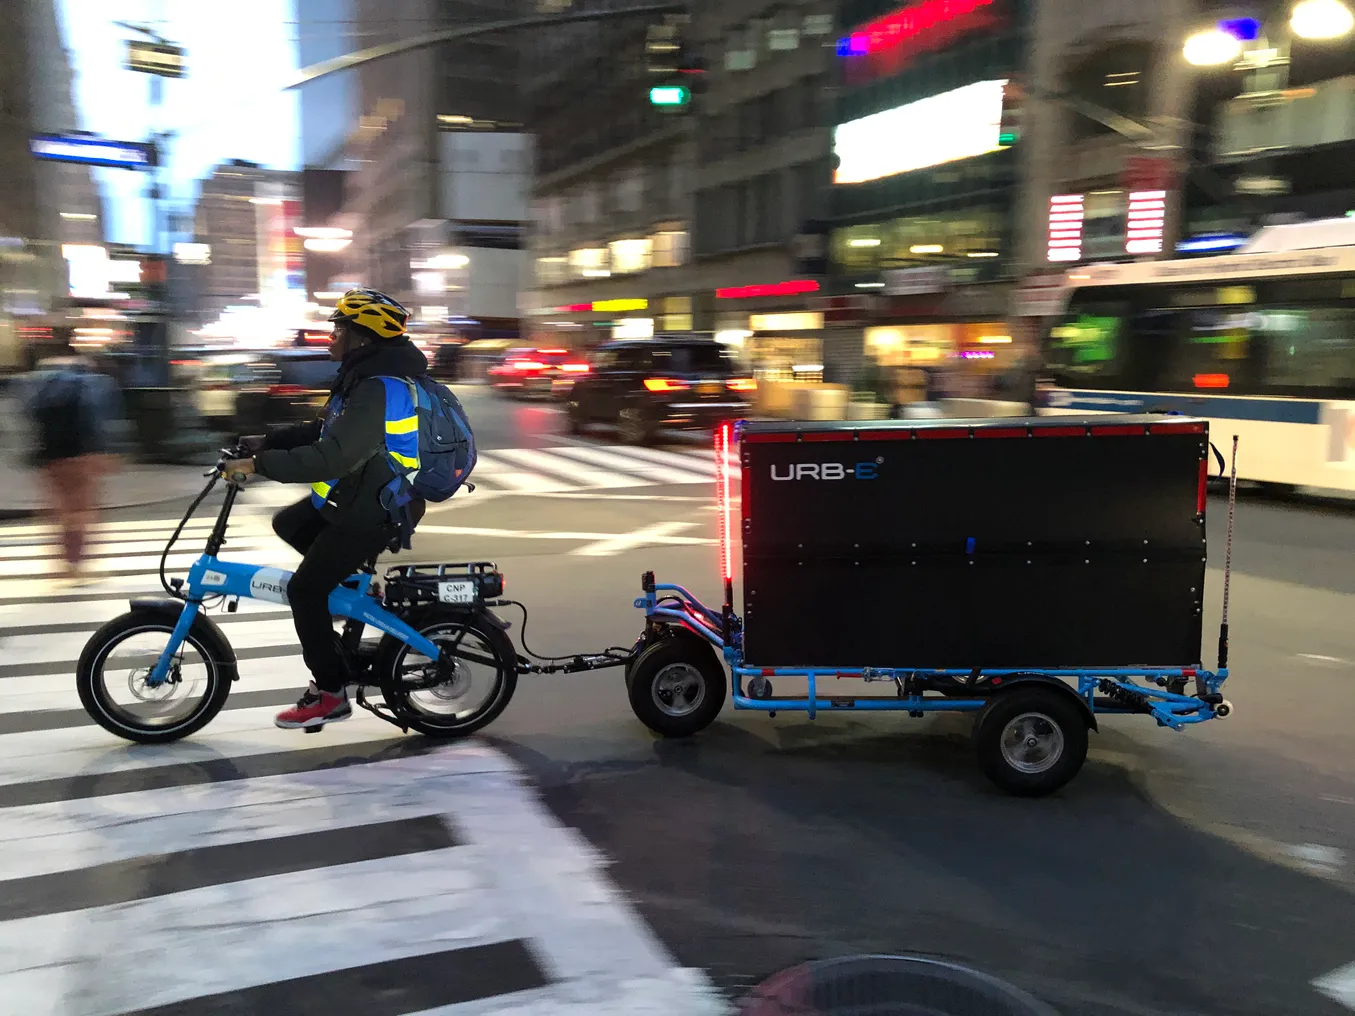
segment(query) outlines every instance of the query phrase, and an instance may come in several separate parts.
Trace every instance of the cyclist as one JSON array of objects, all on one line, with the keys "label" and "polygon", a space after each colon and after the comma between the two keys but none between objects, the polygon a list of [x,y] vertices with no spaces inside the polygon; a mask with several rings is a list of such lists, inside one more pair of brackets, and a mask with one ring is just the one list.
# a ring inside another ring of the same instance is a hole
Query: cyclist
[{"label": "cyclist", "polygon": [[343,295],[329,320],[334,323],[329,357],[341,363],[323,419],[270,430],[266,436],[245,437],[242,443],[253,457],[228,462],[222,472],[256,474],[283,483],[311,483],[311,496],[279,511],[272,520],[275,533],[304,556],[286,589],[304,661],[314,679],[296,706],[279,713],[274,721],[279,728],[318,727],[353,715],[347,694],[349,673],[335,633],[327,599],[334,588],[376,554],[396,546],[404,526],[406,539],[427,507],[418,496],[396,518],[383,491],[395,477],[400,466],[417,465],[417,424],[415,406],[406,380],[427,372],[427,359],[406,336],[408,310],[377,290],[353,289]]}]

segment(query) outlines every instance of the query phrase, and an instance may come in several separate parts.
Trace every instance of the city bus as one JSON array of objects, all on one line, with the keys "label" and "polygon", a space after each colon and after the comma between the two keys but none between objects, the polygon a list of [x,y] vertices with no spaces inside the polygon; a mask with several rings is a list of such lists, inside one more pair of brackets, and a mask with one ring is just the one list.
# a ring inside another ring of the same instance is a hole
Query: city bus
[{"label": "city bus", "polygon": [[1067,305],[1044,335],[1045,372],[1041,412],[1049,414],[1175,412],[1209,419],[1213,443],[1226,454],[1234,434],[1239,436],[1238,476],[1282,491],[1308,487],[1355,491],[1355,219],[1267,227],[1236,253],[1181,260],[1081,266],[1067,272]]}]

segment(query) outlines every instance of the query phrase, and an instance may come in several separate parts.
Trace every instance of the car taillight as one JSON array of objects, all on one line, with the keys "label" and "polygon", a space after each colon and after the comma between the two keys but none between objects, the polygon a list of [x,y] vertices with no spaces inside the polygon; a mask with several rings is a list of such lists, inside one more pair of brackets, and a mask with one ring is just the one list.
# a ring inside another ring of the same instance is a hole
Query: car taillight
[{"label": "car taillight", "polygon": [[546,364],[535,361],[515,361],[512,365],[513,369],[520,372],[524,372],[534,370],[540,370],[545,368]]},{"label": "car taillight", "polygon": [[649,378],[644,381],[645,387],[652,392],[664,392],[685,390],[691,387],[689,384],[679,380],[663,378]]},{"label": "car taillight", "polygon": [[271,396],[296,395],[303,394],[305,390],[302,386],[293,384],[276,384],[270,385],[267,389],[267,394]]},{"label": "car taillight", "polygon": [[755,379],[749,378],[728,379],[727,385],[730,390],[737,391],[755,391],[757,388],[757,383]]},{"label": "car taillight", "polygon": [[590,370],[590,366],[585,363],[565,363],[560,366],[561,372],[574,373],[585,373]]}]

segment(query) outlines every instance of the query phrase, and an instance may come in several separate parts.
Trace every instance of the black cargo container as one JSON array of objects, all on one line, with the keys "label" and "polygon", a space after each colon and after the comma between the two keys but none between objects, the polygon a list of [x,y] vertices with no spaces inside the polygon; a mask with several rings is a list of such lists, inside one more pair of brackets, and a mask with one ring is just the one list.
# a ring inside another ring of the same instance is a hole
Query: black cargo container
[{"label": "black cargo container", "polygon": [[1076,669],[1140,666],[1188,667],[1200,664],[1205,563],[1204,488],[1210,452],[1206,422],[1171,416],[1098,416],[896,423],[750,423],[741,425],[744,658],[753,666]]}]

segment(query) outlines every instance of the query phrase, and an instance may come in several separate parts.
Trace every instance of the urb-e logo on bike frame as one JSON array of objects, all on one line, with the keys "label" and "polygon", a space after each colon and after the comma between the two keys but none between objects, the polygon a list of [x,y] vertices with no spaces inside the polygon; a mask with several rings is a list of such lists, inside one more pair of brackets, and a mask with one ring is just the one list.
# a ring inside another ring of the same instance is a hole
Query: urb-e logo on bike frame
[{"label": "urb-e logo on bike frame", "polygon": [[858,480],[874,480],[879,478],[878,470],[883,460],[878,458],[873,462],[865,462],[848,465],[841,463],[798,463],[781,465],[771,464],[771,479],[780,482],[802,480],[838,481],[850,478]]}]

